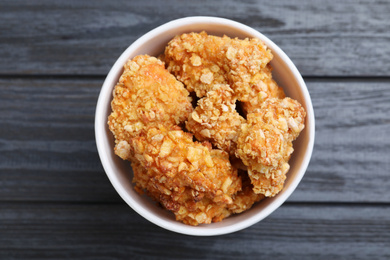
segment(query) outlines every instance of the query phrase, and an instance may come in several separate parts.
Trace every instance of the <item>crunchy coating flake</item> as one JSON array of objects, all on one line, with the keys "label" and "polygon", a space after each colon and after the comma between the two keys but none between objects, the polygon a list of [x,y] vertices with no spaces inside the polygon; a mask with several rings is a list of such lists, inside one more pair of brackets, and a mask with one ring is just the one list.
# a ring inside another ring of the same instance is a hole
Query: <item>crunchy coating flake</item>
[{"label": "crunchy coating flake", "polygon": [[258,113],[252,113],[247,115],[247,123],[242,125],[237,144],[236,154],[248,168],[248,174],[254,186],[255,193],[261,193],[268,197],[275,196],[283,187],[284,182],[289,166],[288,161],[293,150],[292,141],[296,139],[304,127],[304,121],[306,113],[302,106],[296,101],[289,98],[280,99],[274,98],[270,98],[263,103]]},{"label": "crunchy coating flake", "polygon": [[172,196],[183,196],[184,190],[189,190],[189,194],[185,194],[185,199],[188,200],[191,194],[193,201],[201,201],[203,198],[208,199],[204,203],[208,201],[224,207],[232,202],[231,196],[241,189],[241,180],[237,174],[237,170],[233,168],[230,163],[228,154],[224,151],[212,149],[209,143],[203,143],[194,142],[191,134],[184,132],[177,126],[168,129],[161,125],[148,129],[146,133],[131,139],[131,147],[132,157],[136,159],[147,171],[148,175],[148,180],[152,182],[161,193],[171,197],[164,197],[164,201],[159,200],[169,209],[175,212],[177,208],[172,206],[168,206],[168,202],[172,203]]},{"label": "crunchy coating flake", "polygon": [[229,84],[233,90],[238,100],[246,103],[244,109],[250,112],[259,107],[258,105],[268,97],[284,97],[283,89],[278,86],[272,79],[270,66],[267,66],[273,57],[270,51],[264,43],[257,39],[233,39],[226,36],[220,37],[209,35],[205,32],[184,34],[176,37],[168,43],[165,52],[165,58],[169,71],[178,77],[178,79],[184,83],[190,92],[195,91],[198,97],[204,97],[214,84]]},{"label": "crunchy coating flake", "polygon": [[139,55],[125,64],[124,71],[115,87],[111,104],[113,111],[109,117],[108,124],[115,137],[116,146],[115,149],[117,155],[124,159],[129,159],[128,143],[129,139],[136,136],[147,127],[159,124],[163,124],[169,126],[176,125],[186,120],[193,109],[191,103],[191,99],[188,92],[179,81],[165,69],[164,63],[157,59],[146,55]]},{"label": "crunchy coating flake", "polygon": [[223,150],[231,154],[234,154],[237,139],[241,124],[245,122],[244,118],[240,116],[236,110],[235,99],[233,96],[233,92],[228,85],[220,84],[216,84],[207,94],[204,98],[200,99],[196,108],[190,115],[186,124],[186,128],[195,135],[198,141],[209,141],[214,145]]},{"label": "crunchy coating flake", "polygon": [[245,114],[256,112],[260,109],[261,105],[266,99],[271,98],[276,98],[283,99],[285,96],[283,89],[277,85],[275,81],[272,77],[272,67],[268,64],[261,72],[256,75],[257,79],[252,82],[251,88],[244,90],[242,95],[245,95],[245,99],[248,102],[242,102],[242,107]]}]

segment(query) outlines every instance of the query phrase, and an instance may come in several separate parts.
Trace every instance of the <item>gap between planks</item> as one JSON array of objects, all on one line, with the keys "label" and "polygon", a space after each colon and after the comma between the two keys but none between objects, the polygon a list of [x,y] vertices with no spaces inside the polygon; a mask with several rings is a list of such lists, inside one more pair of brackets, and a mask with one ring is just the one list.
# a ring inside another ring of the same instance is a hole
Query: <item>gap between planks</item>
[{"label": "gap between planks", "polygon": [[[281,205],[281,207],[309,207],[307,206],[314,207],[390,207],[390,203],[386,202],[347,202],[343,201],[331,202],[304,201],[301,202],[297,201],[290,202],[288,201]],[[119,201],[121,200],[111,202],[107,201],[34,201],[22,200],[18,201],[4,200],[0,200],[0,204],[4,206],[5,205],[21,205],[25,204],[36,205],[48,205],[46,206],[55,205],[83,205],[87,206],[102,205],[122,205],[120,204],[126,205],[125,201]]]},{"label": "gap between planks", "polygon": [[[87,74],[83,75],[71,74],[37,74],[33,75],[23,74],[0,74],[0,80],[15,79],[26,79],[49,80],[104,80],[107,75],[95,74]],[[323,76],[303,75],[304,80],[315,82],[327,81],[328,82],[353,82],[357,81],[376,82],[390,81],[390,76],[374,76],[364,75],[358,76],[354,75],[348,76]]]}]

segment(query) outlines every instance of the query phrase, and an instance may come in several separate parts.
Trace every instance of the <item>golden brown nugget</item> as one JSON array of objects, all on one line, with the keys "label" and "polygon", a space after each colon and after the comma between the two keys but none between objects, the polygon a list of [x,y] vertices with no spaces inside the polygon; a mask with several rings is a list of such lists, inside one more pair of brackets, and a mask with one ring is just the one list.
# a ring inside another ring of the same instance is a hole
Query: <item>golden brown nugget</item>
[{"label": "golden brown nugget", "polygon": [[232,89],[228,85],[222,84],[215,84],[206,96],[198,101],[198,105],[190,115],[186,124],[186,128],[195,135],[198,141],[209,141],[214,145],[230,154],[234,154],[237,139],[241,124],[245,122],[244,118],[240,116],[236,110],[235,100]]},{"label": "golden brown nugget", "polygon": [[[261,95],[264,100],[264,96],[272,97],[273,92],[269,92],[268,88],[273,90],[273,86],[268,87],[269,81],[272,77],[271,71],[272,70],[269,64],[273,57],[272,53],[263,42],[255,38],[251,39],[246,39],[242,40],[236,39],[232,39],[230,45],[227,49],[224,59],[225,64],[228,64],[228,70],[226,70],[228,77],[228,81],[235,93],[239,101],[244,102],[250,102],[255,97]],[[278,91],[283,91],[282,89],[278,87]]]},{"label": "golden brown nugget", "polygon": [[200,196],[194,196],[194,191],[187,187],[180,187],[169,192],[159,183],[155,179],[150,177],[152,174],[138,163],[132,163],[132,167],[134,174],[133,182],[138,193],[143,194],[145,192],[153,199],[161,204],[165,208],[174,213],[177,221],[180,221],[186,224],[195,226],[201,224],[208,224],[212,222],[218,222],[231,215],[240,213],[249,209],[253,206],[253,204],[265,198],[264,194],[257,194],[253,192],[253,187],[247,174],[247,172],[241,171],[240,177],[242,178],[242,190],[240,190],[232,196],[233,201],[229,204],[221,202],[217,203],[206,197],[204,193]]},{"label": "golden brown nugget", "polygon": [[247,123],[242,125],[237,144],[236,154],[248,168],[248,174],[254,187],[255,193],[263,194],[268,197],[275,196],[283,187],[284,182],[289,166],[288,161],[293,150],[292,141],[296,139],[304,127],[304,121],[306,113],[302,106],[296,101],[289,98],[280,99],[274,98],[265,100],[260,109],[260,112],[248,114],[247,119]]},{"label": "golden brown nugget", "polygon": [[153,175],[149,177],[154,179],[163,185],[167,190],[171,191],[178,187],[188,187],[194,190],[194,196],[203,196],[204,193],[211,199],[216,202],[231,203],[231,195],[241,188],[241,181],[237,174],[237,170],[232,167],[230,163],[228,154],[224,151],[212,149],[210,143],[204,143],[194,142],[192,134],[184,132],[177,126],[168,129],[161,125],[155,128],[151,128],[144,134],[132,139],[130,143],[132,154],[135,159]]},{"label": "golden brown nugget", "polygon": [[195,225],[220,221],[231,213],[226,209],[227,205],[232,203],[232,196],[241,189],[241,179],[237,174],[237,170],[230,165],[228,153],[218,150],[212,150],[210,144],[193,142],[191,134],[183,132],[178,126],[168,129],[161,125],[156,128],[149,128],[146,133],[132,139],[130,143],[133,155],[137,162],[133,163],[134,179],[138,191],[145,190],[153,198],[175,214],[177,220],[187,224]]},{"label": "golden brown nugget", "polygon": [[240,190],[232,196],[232,203],[216,202],[207,197],[205,193],[199,192],[195,193],[193,189],[186,187],[180,187],[169,190],[164,187],[160,182],[151,176],[155,175],[138,163],[132,163],[132,167],[134,175],[133,180],[137,192],[141,194],[145,192],[153,199],[161,204],[166,209],[174,213],[176,220],[186,224],[195,226],[201,224],[208,224],[212,222],[218,222],[231,215],[240,213],[251,208],[253,204],[263,199],[265,195],[253,193],[253,187],[246,172],[241,171],[242,185],[242,190]]},{"label": "golden brown nugget", "polygon": [[223,51],[222,49],[226,41],[220,37],[210,37],[204,32],[199,33],[193,33],[178,35],[171,40],[165,50],[165,60],[168,70],[177,77],[177,79],[184,83],[189,92],[195,91],[198,97],[202,97],[205,96],[209,89],[209,87],[215,84],[226,84],[227,82],[226,74],[222,66],[221,57],[218,56],[219,52],[223,57]]},{"label": "golden brown nugget", "polygon": [[220,221],[231,214],[226,208],[227,204],[223,202],[215,202],[206,196],[204,192],[197,192],[196,197],[194,190],[188,187],[178,187],[171,190],[166,189],[163,184],[159,183],[155,178],[152,178],[153,173],[140,165],[139,163],[132,163],[132,166],[134,174],[133,182],[135,183],[136,190],[141,194],[145,193],[153,199],[161,204],[166,209],[174,213],[177,221],[180,221],[186,224],[195,226],[201,224],[207,224]]},{"label": "golden brown nugget", "polygon": [[113,111],[109,117],[108,124],[115,137],[115,153],[123,159],[129,159],[129,147],[128,140],[136,136],[147,127],[163,124],[167,126],[177,125],[186,120],[193,109],[191,103],[188,91],[184,88],[183,84],[175,79],[164,67],[164,63],[157,59],[146,55],[139,55],[125,64],[123,73],[114,89],[113,98],[111,105]]},{"label": "golden brown nugget", "polygon": [[[259,103],[263,101],[264,97],[284,97],[283,90],[271,79],[271,71],[268,65],[272,58],[271,52],[264,43],[255,38],[242,40],[235,38],[211,36],[204,32],[184,34],[176,37],[168,43],[165,52],[165,59],[169,71],[175,75],[178,79],[184,83],[190,92],[195,91],[198,97],[204,97],[214,84],[229,84],[233,90],[238,100],[247,103],[254,102]],[[253,111],[248,103],[248,112]]]}]

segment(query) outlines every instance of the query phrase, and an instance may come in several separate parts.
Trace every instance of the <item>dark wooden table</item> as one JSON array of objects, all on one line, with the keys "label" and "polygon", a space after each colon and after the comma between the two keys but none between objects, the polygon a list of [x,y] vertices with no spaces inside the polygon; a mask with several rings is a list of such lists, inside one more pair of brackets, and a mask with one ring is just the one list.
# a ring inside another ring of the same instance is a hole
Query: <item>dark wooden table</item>
[{"label": "dark wooden table", "polygon": [[[308,1],[156,1],[10,1],[0,2],[0,259],[128,259],[151,258],[235,259],[240,258],[263,259],[390,259],[390,1],[332,1],[328,0]],[[245,230],[228,235],[213,237],[191,237],[167,231],[146,221],[121,200],[107,178],[99,161],[94,138],[94,114],[97,98],[105,76],[114,62],[127,46],[152,28],[174,19],[193,15],[205,15],[229,18],[253,27],[269,37],[289,55],[304,77],[311,95],[316,117],[316,137],[313,156],[304,179],[287,202],[266,219]]]}]

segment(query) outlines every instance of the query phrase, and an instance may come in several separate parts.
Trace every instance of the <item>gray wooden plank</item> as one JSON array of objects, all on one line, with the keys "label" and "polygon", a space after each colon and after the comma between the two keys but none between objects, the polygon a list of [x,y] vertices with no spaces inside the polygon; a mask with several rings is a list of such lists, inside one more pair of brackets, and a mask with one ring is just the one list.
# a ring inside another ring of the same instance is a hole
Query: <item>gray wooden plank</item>
[{"label": "gray wooden plank", "polygon": [[176,18],[199,15],[224,17],[238,21],[253,27],[268,36],[290,56],[304,75],[332,76],[390,76],[390,45],[388,44],[390,36],[389,2],[380,0],[346,1],[312,1],[284,0],[275,2],[258,0],[248,1],[227,0],[222,3],[216,0],[208,1],[185,1],[171,0],[162,2],[158,1],[96,1],[89,3],[82,1],[9,1],[2,1],[0,9],[1,22],[0,27],[0,74],[60,74],[105,75],[114,62],[124,49],[140,36],[155,27]]},{"label": "gray wooden plank", "polygon": [[[103,80],[96,79],[32,79],[2,79],[0,83],[0,200],[7,201],[120,201],[102,169],[95,146],[93,125],[95,104]],[[348,202],[369,202],[390,203],[390,181],[388,177],[390,170],[390,115],[390,81],[370,80],[312,80],[307,81],[314,106],[316,121],[316,137],[313,156],[306,175],[289,201]]]},{"label": "gray wooden plank", "polygon": [[264,220],[244,230],[232,234],[216,237],[196,237],[186,236],[167,231],[148,222],[123,204],[52,204],[0,203],[0,258],[5,259],[155,259],[238,259],[314,259],[388,259],[390,255],[390,218],[389,220],[390,208],[385,206],[284,205]]},{"label": "gray wooden plank", "polygon": [[390,82],[378,80],[364,80],[354,81],[348,80],[324,82],[320,80],[308,81],[308,85],[314,107],[316,122],[316,137],[312,159],[303,181],[290,199],[308,201],[351,201],[374,202],[390,202],[390,181],[389,177],[390,167]]},{"label": "gray wooden plank", "polygon": [[56,200],[97,201],[118,201],[119,197],[111,185],[101,166],[97,152],[94,136],[94,113],[101,80],[41,80],[25,79],[23,80],[2,80],[0,84],[0,145],[0,198],[4,200],[22,201],[27,200]]}]

